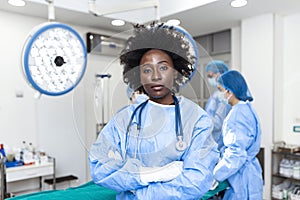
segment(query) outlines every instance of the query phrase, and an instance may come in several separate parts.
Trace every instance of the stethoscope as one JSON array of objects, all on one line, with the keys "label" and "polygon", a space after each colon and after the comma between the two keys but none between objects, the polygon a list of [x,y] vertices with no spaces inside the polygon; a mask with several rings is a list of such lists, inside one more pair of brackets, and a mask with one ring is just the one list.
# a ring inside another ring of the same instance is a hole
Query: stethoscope
[{"label": "stethoscope", "polygon": [[[176,96],[174,95],[173,94],[173,98],[175,106],[175,129],[177,140],[176,144],[175,145],[177,151],[183,151],[187,148],[187,144],[184,140],[183,142],[183,133],[181,117],[180,111],[179,102]],[[143,109],[144,109],[148,102],[148,100],[146,100],[146,101],[137,106],[133,112],[130,118],[129,124],[128,124],[126,133],[125,144],[125,151],[127,151],[128,143],[128,136],[132,122],[136,114],[138,113],[137,128],[138,131],[140,131],[141,127],[141,118]]]}]

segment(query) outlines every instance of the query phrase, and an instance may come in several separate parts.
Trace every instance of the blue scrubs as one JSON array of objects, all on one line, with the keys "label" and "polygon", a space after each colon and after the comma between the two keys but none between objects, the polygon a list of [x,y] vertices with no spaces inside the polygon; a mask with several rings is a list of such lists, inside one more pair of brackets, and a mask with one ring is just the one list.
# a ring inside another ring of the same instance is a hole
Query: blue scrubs
[{"label": "blue scrubs", "polygon": [[[193,102],[183,97],[178,97],[181,115],[183,132],[183,139],[188,145],[187,149],[183,151],[178,151],[175,147],[177,140],[175,129],[175,105],[161,105],[149,100],[142,112],[141,119],[141,131],[137,131],[137,123],[139,114],[136,114],[127,137],[127,146],[126,143],[126,130],[131,116],[138,104],[134,104],[126,107],[121,110],[112,118],[99,135],[96,142],[92,146],[89,153],[90,170],[93,181],[97,184],[114,190],[118,192],[117,199],[139,199],[148,200],[170,199],[174,200],[191,199],[198,199],[204,195],[209,189],[213,182],[213,178],[212,171],[218,160],[219,156],[217,149],[217,145],[213,139],[211,133],[212,123],[206,112]],[[167,181],[145,183],[140,180],[140,167],[162,167],[174,161],[183,161],[183,171],[175,179]]]},{"label": "blue scrubs", "polygon": [[222,129],[223,122],[227,115],[231,109],[231,105],[224,102],[220,100],[220,96],[219,96],[221,92],[219,91],[215,91],[208,100],[206,105],[205,108],[206,111],[211,118],[213,122],[214,127],[212,133],[213,137],[218,144],[218,149],[219,149],[223,146]]},{"label": "blue scrubs", "polygon": [[217,181],[223,181],[227,179],[230,185],[230,187],[225,193],[223,200],[262,200],[263,194],[263,189],[262,170],[259,162],[256,156],[260,150],[261,134],[260,125],[256,113],[248,102],[239,101],[239,103],[232,107],[232,109],[226,118],[224,122],[222,130],[224,146],[221,150],[221,159],[214,170],[214,176]]}]

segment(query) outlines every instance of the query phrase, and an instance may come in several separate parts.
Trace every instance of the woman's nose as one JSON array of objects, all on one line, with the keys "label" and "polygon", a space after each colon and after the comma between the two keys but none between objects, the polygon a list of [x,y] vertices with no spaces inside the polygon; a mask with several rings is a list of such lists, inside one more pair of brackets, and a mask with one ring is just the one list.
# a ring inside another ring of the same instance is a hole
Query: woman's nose
[{"label": "woman's nose", "polygon": [[161,80],[161,74],[159,70],[158,69],[154,69],[152,76],[152,80],[154,81]]}]

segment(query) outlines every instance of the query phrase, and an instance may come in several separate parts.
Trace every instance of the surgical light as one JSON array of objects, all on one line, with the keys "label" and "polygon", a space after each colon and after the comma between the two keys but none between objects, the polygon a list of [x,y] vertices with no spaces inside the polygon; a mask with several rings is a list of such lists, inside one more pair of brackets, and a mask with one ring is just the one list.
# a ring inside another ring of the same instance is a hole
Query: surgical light
[{"label": "surgical light", "polygon": [[20,7],[25,6],[25,4],[26,4],[24,0],[8,0],[8,2],[10,5]]},{"label": "surgical light", "polygon": [[84,42],[78,33],[68,25],[54,22],[47,22],[36,27],[32,33],[30,33],[24,46],[22,59],[23,71],[31,86],[41,94],[56,96],[69,92],[76,87],[82,78],[86,69],[87,57],[87,51]]}]

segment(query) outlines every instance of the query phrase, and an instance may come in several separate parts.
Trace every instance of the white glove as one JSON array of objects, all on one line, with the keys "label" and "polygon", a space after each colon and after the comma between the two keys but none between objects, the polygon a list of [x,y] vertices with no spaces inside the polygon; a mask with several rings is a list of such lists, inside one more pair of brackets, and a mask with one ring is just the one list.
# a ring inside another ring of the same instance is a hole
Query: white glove
[{"label": "white glove", "polygon": [[174,179],[183,172],[183,162],[181,161],[174,161],[162,167],[141,167],[140,170],[140,177],[141,181],[145,184],[149,184],[151,182],[166,182]]},{"label": "white glove", "polygon": [[214,181],[210,189],[211,190],[215,190],[217,187],[219,183],[217,182],[219,181],[214,180]]},{"label": "white glove", "polygon": [[119,152],[117,151],[113,152],[111,149],[108,153],[108,157],[115,160],[122,160],[122,158]]}]

